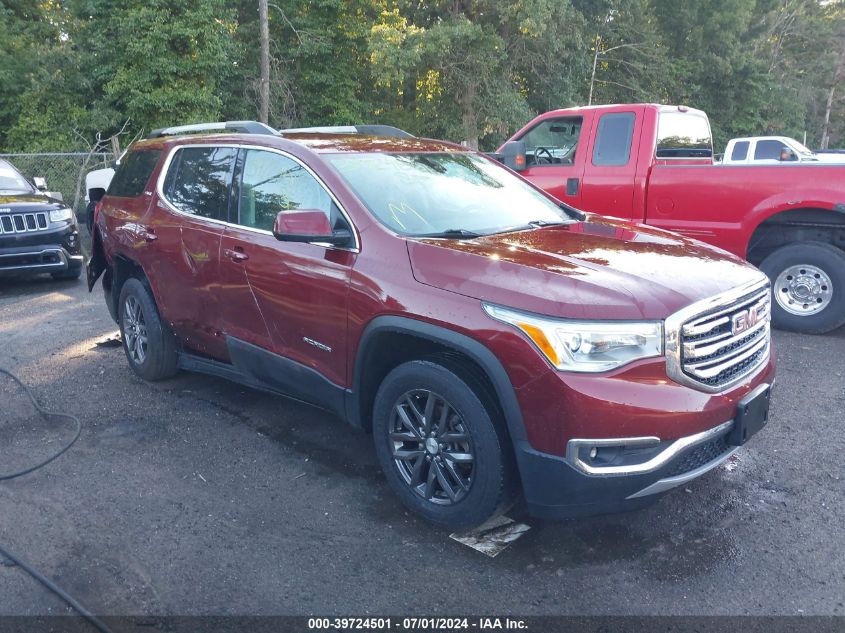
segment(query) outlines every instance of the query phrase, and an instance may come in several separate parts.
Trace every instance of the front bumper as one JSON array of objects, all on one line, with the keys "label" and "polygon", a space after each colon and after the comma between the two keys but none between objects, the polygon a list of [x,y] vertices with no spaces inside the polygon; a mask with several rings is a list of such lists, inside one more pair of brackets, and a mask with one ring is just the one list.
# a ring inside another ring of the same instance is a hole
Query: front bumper
[{"label": "front bumper", "polygon": [[694,479],[717,467],[729,458],[738,449],[725,443],[725,437],[730,431],[731,420],[719,434],[710,440],[691,446],[659,468],[647,473],[613,476],[585,474],[571,465],[567,460],[551,455],[538,452],[525,445],[517,449],[517,457],[529,512],[533,516],[550,519],[571,518],[618,512],[640,508],[657,499],[660,494]]},{"label": "front bumper", "polygon": [[30,234],[24,233],[17,235],[0,237],[0,276],[15,276],[23,274],[50,273],[81,269],[84,263],[77,226],[73,223],[57,230]]},{"label": "front bumper", "polygon": [[[661,442],[657,437],[582,439],[569,440],[566,458],[538,452],[525,443],[517,446],[517,457],[529,512],[536,517],[556,519],[611,513],[642,507],[672,488],[682,485],[719,466],[739,449],[729,440],[736,421],[730,420],[692,435]],[[762,383],[754,392],[768,391],[769,386]],[[604,450],[610,451],[609,457],[601,457]]]}]

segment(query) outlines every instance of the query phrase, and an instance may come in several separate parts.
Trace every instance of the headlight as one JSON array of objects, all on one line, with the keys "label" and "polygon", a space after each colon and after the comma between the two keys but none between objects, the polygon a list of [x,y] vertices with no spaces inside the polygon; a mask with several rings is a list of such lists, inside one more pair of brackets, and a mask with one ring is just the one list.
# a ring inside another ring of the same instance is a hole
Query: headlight
[{"label": "headlight", "polygon": [[71,209],[67,208],[60,208],[62,209],[51,210],[49,214],[50,221],[54,223],[67,222],[72,220],[73,214]]},{"label": "headlight", "polygon": [[529,314],[485,303],[484,310],[493,318],[514,326],[522,331],[537,347],[555,368],[562,371],[583,372],[603,372],[625,365],[635,360],[663,355],[663,324],[659,321],[632,322],[628,321],[585,321],[563,320]]}]

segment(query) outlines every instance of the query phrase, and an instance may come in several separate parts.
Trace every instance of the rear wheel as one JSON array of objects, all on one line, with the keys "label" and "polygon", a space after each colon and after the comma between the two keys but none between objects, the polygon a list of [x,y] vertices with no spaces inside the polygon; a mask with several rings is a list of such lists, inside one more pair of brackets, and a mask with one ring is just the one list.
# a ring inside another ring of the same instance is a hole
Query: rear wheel
[{"label": "rear wheel", "polygon": [[168,327],[162,322],[149,289],[139,279],[131,278],[124,283],[119,297],[119,323],[124,350],[128,361],[135,373],[146,380],[153,381],[165,379],[173,376],[177,371],[178,358],[174,336]]},{"label": "rear wheel", "polygon": [[507,508],[512,472],[506,435],[483,402],[484,394],[474,390],[460,377],[445,367],[430,361],[412,361],[399,366],[389,373],[380,386],[374,404],[373,433],[377,455],[389,483],[406,506],[429,521],[453,530],[478,526]]},{"label": "rear wheel", "polygon": [[772,313],[773,325],[781,329],[807,333],[825,333],[845,324],[845,252],[829,244],[821,242],[801,242],[782,247],[771,254],[759,266],[771,279],[773,296]]}]

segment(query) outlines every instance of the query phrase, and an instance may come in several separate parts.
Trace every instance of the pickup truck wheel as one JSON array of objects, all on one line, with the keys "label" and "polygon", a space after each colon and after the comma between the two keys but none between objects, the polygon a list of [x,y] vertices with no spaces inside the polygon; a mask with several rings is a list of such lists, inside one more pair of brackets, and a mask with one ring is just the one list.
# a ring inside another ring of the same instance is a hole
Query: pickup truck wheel
[{"label": "pickup truck wheel", "polygon": [[452,530],[465,529],[480,525],[500,512],[505,506],[512,475],[505,453],[507,438],[491,417],[480,396],[457,375],[439,364],[427,361],[413,361],[401,365],[389,373],[380,386],[374,404],[373,430],[376,452],[388,482],[406,506],[429,521]]},{"label": "pickup truck wheel", "polygon": [[761,270],[767,274],[771,280],[773,297],[772,316],[774,326],[781,329],[806,333],[825,333],[845,324],[845,252],[829,244],[820,242],[802,242],[782,247],[767,257],[760,265]]},{"label": "pickup truck wheel", "polygon": [[131,367],[136,374],[146,380],[155,381],[172,377],[177,371],[178,358],[174,337],[169,328],[162,322],[149,289],[139,279],[133,278],[124,282],[119,299],[119,323],[124,351]]}]

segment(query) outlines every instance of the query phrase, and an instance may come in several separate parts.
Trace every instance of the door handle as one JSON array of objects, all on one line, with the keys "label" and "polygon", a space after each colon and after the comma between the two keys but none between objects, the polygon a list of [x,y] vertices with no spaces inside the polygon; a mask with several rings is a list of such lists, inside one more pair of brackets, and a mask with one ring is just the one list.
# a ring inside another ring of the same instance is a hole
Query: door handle
[{"label": "door handle", "polygon": [[572,196],[577,195],[579,188],[579,178],[568,178],[566,184],[566,194]]},{"label": "door handle", "polygon": [[140,237],[147,242],[152,242],[158,239],[158,236],[150,229],[146,227],[141,227],[140,233]]},{"label": "door handle", "polygon": [[223,255],[228,258],[234,262],[239,263],[248,260],[249,256],[241,250],[223,249]]}]

